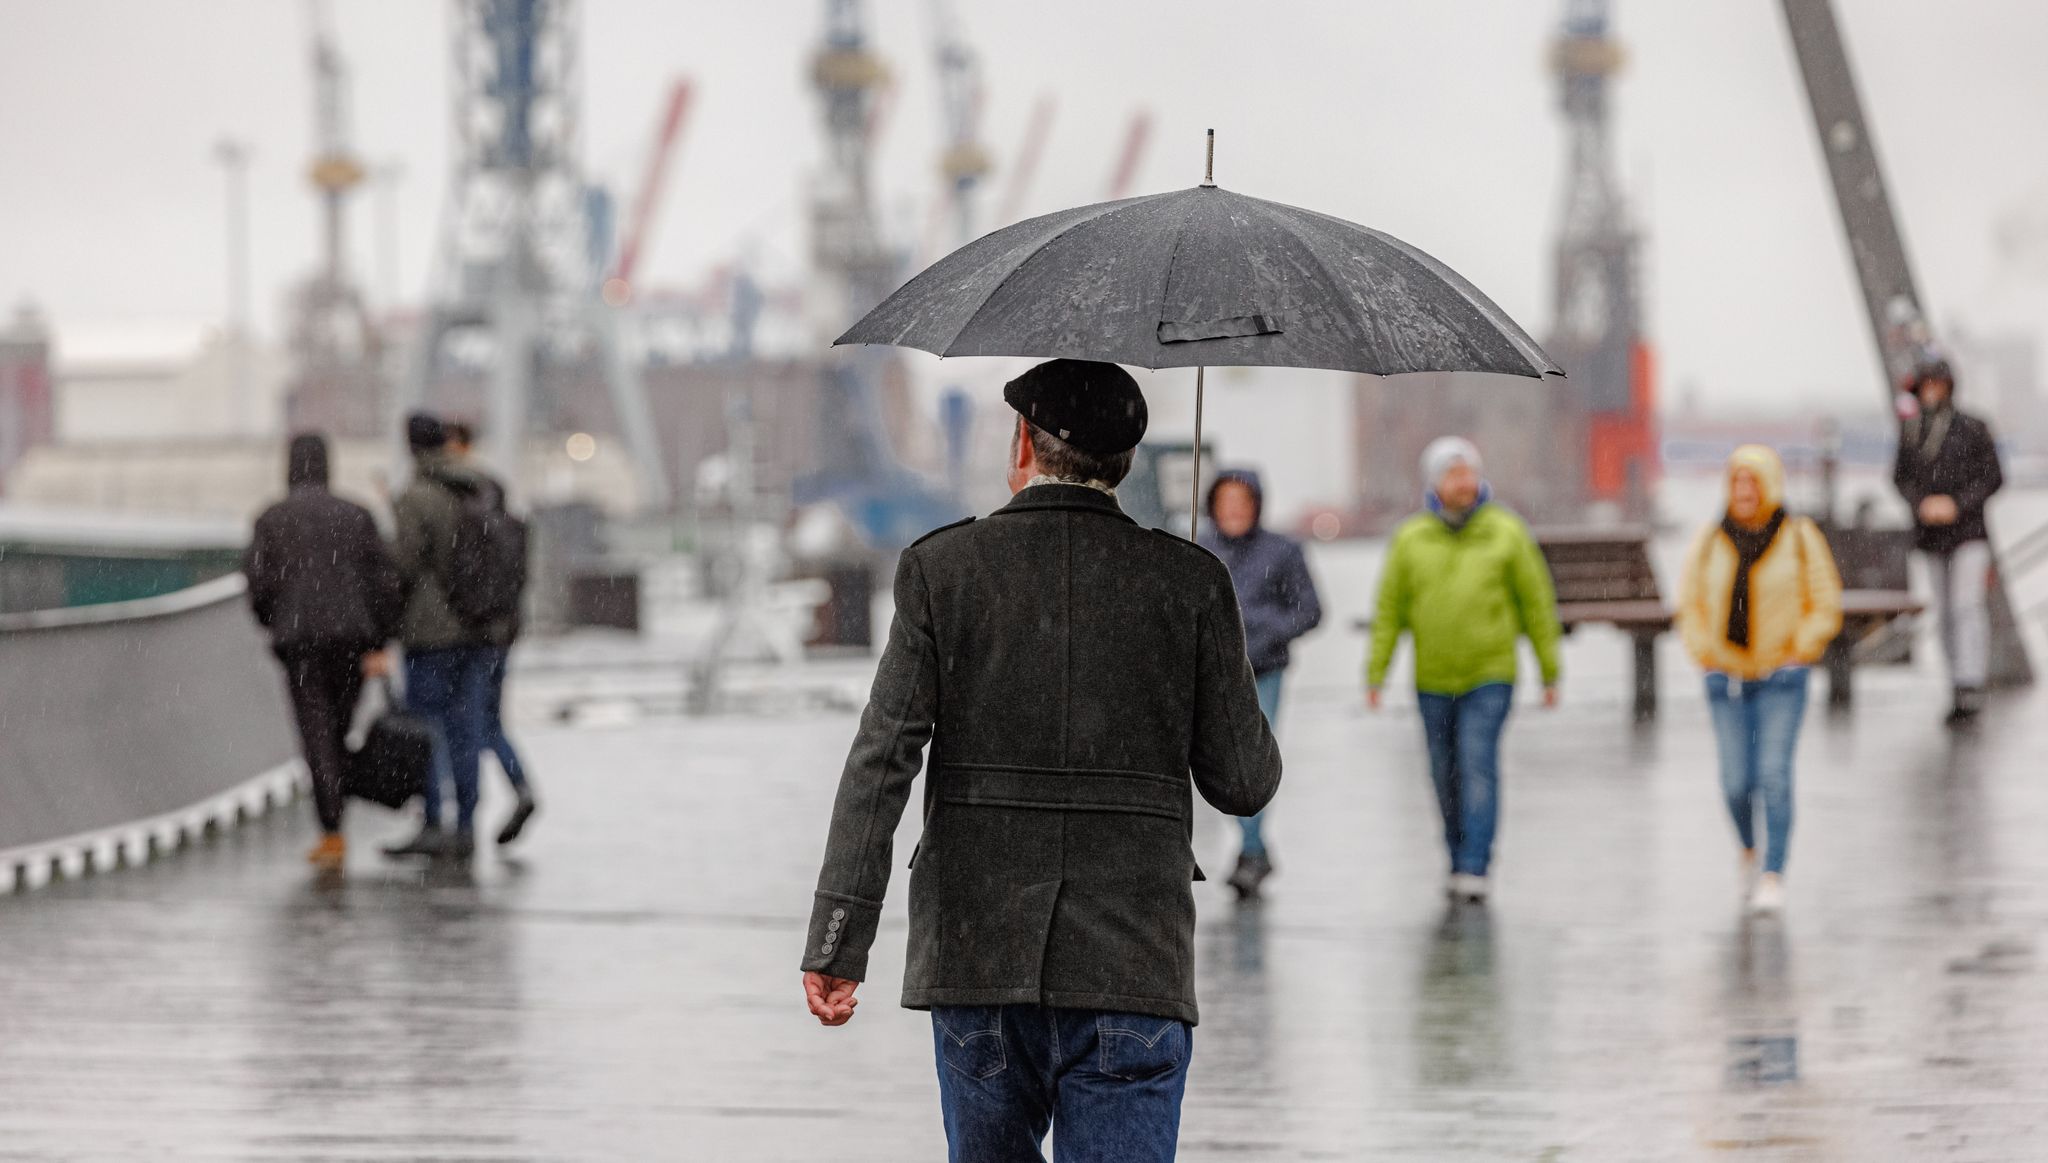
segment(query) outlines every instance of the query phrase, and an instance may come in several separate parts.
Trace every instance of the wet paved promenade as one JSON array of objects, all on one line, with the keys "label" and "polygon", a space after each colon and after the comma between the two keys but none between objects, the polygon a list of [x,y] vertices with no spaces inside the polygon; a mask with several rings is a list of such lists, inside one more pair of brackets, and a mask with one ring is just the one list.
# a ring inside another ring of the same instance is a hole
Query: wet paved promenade
[{"label": "wet paved promenade", "polygon": [[[1444,911],[1440,857],[1412,702],[1371,717],[1355,704],[1360,640],[1344,626],[1371,574],[1362,562],[1319,562],[1324,589],[1354,592],[1302,654],[1282,723],[1289,776],[1270,825],[1281,870],[1264,908],[1237,910],[1215,884],[1199,886],[1202,1014],[1183,1140],[1184,1159],[2037,1161],[2048,1154],[2048,690],[1998,705],[1974,736],[1939,730],[1940,676],[1929,667],[1867,673],[1853,717],[1813,713],[1804,742],[1788,916],[1752,922],[1739,911],[1730,829],[1719,809],[1705,709],[1683,660],[1667,645],[1665,719],[1640,732],[1625,723],[1622,639],[1588,631],[1570,643],[1568,704],[1554,713],[1519,707],[1509,733],[1499,896],[1490,910]],[[854,722],[845,712],[632,718],[611,695],[669,680],[669,671],[566,667],[582,646],[540,651],[514,696],[546,804],[517,860],[483,855],[471,872],[424,875],[378,861],[369,845],[401,829],[393,816],[360,810],[347,880],[320,885],[300,861],[311,829],[303,806],[151,867],[0,898],[0,1160],[910,1160],[942,1157],[926,1018],[893,1007],[903,956],[900,880],[860,1015],[847,1029],[823,1031],[802,1011],[795,964],[834,779]],[[1204,865],[1227,869],[1235,829],[1213,816],[1196,833]],[[569,695],[597,691],[577,725],[548,714]],[[863,668],[832,664],[810,673],[858,692]]]}]

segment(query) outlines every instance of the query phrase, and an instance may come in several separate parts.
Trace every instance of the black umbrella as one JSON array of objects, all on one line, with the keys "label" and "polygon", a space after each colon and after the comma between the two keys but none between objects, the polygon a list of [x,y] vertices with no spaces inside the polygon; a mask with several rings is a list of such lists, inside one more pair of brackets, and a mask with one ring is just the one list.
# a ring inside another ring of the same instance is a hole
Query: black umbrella
[{"label": "black umbrella", "polygon": [[1381,232],[1324,214],[1237,194],[1206,181],[1197,188],[1089,205],[1019,222],[963,246],[911,279],[834,342],[838,344],[890,344],[951,356],[1071,357],[1152,368],[1197,367],[1196,476],[1199,491],[1203,368],[1232,365],[1304,367],[1387,375],[1439,371],[1475,371],[1534,377],[1565,374],[1524,330],[1460,275],[1423,251]]}]

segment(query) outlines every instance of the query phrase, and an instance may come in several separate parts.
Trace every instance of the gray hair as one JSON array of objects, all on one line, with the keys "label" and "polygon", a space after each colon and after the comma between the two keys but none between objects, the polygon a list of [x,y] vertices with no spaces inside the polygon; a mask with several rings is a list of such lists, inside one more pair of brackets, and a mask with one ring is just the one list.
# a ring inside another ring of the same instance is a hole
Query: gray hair
[{"label": "gray hair", "polygon": [[[1042,475],[1067,483],[1082,484],[1094,483],[1113,488],[1122,482],[1131,470],[1136,449],[1106,454],[1091,453],[1076,448],[1020,415],[1023,426],[1029,428],[1033,451]],[[1012,429],[1011,454],[1013,459],[1018,448],[1018,429]]]}]

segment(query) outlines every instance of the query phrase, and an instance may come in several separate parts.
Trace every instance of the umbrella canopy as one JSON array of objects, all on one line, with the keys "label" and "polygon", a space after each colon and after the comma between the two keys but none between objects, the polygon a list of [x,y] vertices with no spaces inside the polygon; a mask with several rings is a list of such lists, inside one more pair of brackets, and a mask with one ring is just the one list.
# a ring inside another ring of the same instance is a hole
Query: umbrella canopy
[{"label": "umbrella canopy", "polygon": [[1244,365],[1316,368],[1388,375],[1432,371],[1476,371],[1535,377],[1565,374],[1527,333],[1462,276],[1424,252],[1386,234],[1332,216],[1206,186],[1079,207],[1020,222],[965,245],[913,278],[836,340],[836,344],[886,344],[917,348],[942,356],[1073,357],[1151,368]]}]

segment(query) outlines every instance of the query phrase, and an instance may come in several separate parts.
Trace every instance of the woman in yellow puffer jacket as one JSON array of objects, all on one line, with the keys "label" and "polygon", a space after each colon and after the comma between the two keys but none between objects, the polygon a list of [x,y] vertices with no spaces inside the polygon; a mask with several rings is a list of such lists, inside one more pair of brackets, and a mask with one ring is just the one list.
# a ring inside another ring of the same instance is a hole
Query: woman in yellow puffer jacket
[{"label": "woman in yellow puffer jacket", "polygon": [[1784,471],[1776,452],[1761,445],[1744,445],[1730,456],[1727,472],[1728,505],[1722,521],[1703,530],[1684,560],[1677,621],[1687,650],[1706,671],[1706,687],[1719,749],[1722,788],[1741,843],[1745,879],[1756,871],[1755,813],[1760,801],[1765,819],[1765,853],[1749,904],[1759,912],[1783,908],[1783,878],[1793,814],[1793,758],[1806,701],[1808,673],[1841,629],[1841,581],[1826,539],[1811,519],[1789,515],[1783,507]]}]

